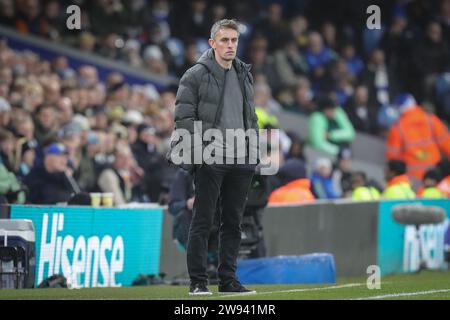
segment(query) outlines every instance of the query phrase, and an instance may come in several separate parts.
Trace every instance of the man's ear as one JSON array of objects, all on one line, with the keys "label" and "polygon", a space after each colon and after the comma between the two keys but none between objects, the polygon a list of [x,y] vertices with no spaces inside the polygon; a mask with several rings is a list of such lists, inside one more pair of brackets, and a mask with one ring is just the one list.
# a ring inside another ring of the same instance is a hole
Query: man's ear
[{"label": "man's ear", "polygon": [[215,46],[215,40],[210,38],[208,41],[209,45],[215,50],[216,49]]}]

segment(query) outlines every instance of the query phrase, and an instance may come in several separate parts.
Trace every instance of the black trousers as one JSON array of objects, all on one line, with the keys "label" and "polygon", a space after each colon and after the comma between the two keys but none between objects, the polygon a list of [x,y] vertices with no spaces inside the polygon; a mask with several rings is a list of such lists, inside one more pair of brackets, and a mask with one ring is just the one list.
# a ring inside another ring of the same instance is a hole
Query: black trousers
[{"label": "black trousers", "polygon": [[218,276],[219,284],[224,284],[236,279],[237,260],[241,239],[241,223],[247,195],[254,172],[255,165],[225,165],[215,164],[211,165],[203,165],[195,171],[195,192],[194,211],[189,232],[187,252],[187,265],[191,283],[207,283],[207,262],[208,240],[214,217],[218,204],[220,208],[220,217],[218,255],[219,262],[218,267]]}]

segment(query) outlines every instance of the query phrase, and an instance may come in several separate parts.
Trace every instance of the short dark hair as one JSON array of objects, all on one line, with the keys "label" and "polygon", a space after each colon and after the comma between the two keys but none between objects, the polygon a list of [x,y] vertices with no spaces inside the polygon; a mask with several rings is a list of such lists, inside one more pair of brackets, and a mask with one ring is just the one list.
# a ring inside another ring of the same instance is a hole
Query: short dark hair
[{"label": "short dark hair", "polygon": [[43,103],[39,105],[38,105],[36,109],[36,114],[39,114],[43,109],[50,108],[54,110],[56,109],[54,105],[47,103]]},{"label": "short dark hair", "polygon": [[356,171],[351,174],[351,179],[360,178],[365,184],[367,181],[367,176],[365,172],[361,171]]},{"label": "short dark hair", "polygon": [[336,102],[330,97],[328,96],[319,96],[316,100],[317,110],[319,111],[323,111],[327,109],[335,109],[337,106]]},{"label": "short dark hair", "polygon": [[423,180],[429,179],[438,182],[442,179],[442,175],[440,170],[436,168],[429,168],[425,173],[423,177]]},{"label": "short dark hair", "polygon": [[5,140],[12,139],[14,137],[13,132],[12,134],[9,130],[1,128],[0,129],[0,142],[7,141]]},{"label": "short dark hair", "polygon": [[239,36],[239,26],[236,20],[232,19],[221,19],[223,20],[216,21],[211,28],[210,38],[213,39],[214,39],[218,31],[219,30],[223,28],[229,28],[237,31]]},{"label": "short dark hair", "polygon": [[440,160],[436,166],[440,171],[442,175],[442,177],[446,177],[446,176],[450,175],[450,161],[447,159],[444,158]]},{"label": "short dark hair", "polygon": [[400,160],[389,160],[387,164],[388,169],[396,175],[402,175],[406,173],[406,164],[404,161]]}]

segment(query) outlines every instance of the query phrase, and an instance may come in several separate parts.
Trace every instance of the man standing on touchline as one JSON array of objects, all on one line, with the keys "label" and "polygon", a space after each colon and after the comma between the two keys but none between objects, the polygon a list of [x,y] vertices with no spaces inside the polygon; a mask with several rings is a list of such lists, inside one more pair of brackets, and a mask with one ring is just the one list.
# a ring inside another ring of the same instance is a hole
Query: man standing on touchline
[{"label": "man standing on touchline", "polygon": [[[218,291],[223,294],[250,293],[255,292],[245,288],[236,277],[237,261],[241,238],[241,223],[247,195],[256,165],[249,161],[256,152],[257,146],[251,143],[245,144],[245,160],[234,151],[234,157],[225,159],[227,145],[227,141],[218,139],[213,142],[214,146],[220,145],[223,149],[223,163],[206,164],[194,165],[195,197],[192,221],[190,226],[187,250],[187,265],[191,283],[189,295],[211,295],[208,289],[207,264],[208,238],[216,210],[220,210],[218,283]],[[194,121],[201,121],[203,131],[214,127],[224,133],[226,129],[252,129],[258,132],[257,119],[253,102],[253,79],[250,73],[250,65],[244,63],[236,57],[239,35],[237,21],[225,19],[217,22],[211,27],[210,49],[203,53],[195,65],[188,70],[181,78],[176,98],[175,119],[176,129],[186,129],[192,134],[194,130]]]}]

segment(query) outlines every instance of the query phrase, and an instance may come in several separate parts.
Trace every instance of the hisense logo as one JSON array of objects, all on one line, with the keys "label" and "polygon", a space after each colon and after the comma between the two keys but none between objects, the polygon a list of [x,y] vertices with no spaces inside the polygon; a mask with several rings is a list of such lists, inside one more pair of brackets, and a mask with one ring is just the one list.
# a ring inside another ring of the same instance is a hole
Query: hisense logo
[{"label": "hisense logo", "polygon": [[[87,238],[80,236],[76,239],[70,235],[61,236],[64,226],[64,213],[54,213],[52,217],[52,224],[50,229],[49,224],[49,216],[46,212],[43,217],[38,275],[38,283],[40,283],[46,278],[54,274],[62,273],[67,279],[73,279],[73,274],[76,270],[77,275],[76,279],[84,279],[76,285],[83,287],[120,287],[121,283],[116,283],[116,274],[123,272],[124,260],[124,246],[123,237],[117,236],[114,240],[111,236],[106,235],[101,238],[94,236]],[[47,271],[44,275],[44,268],[47,264]],[[51,228],[51,233],[48,238],[48,232]],[[102,281],[99,281],[100,274]]]}]

